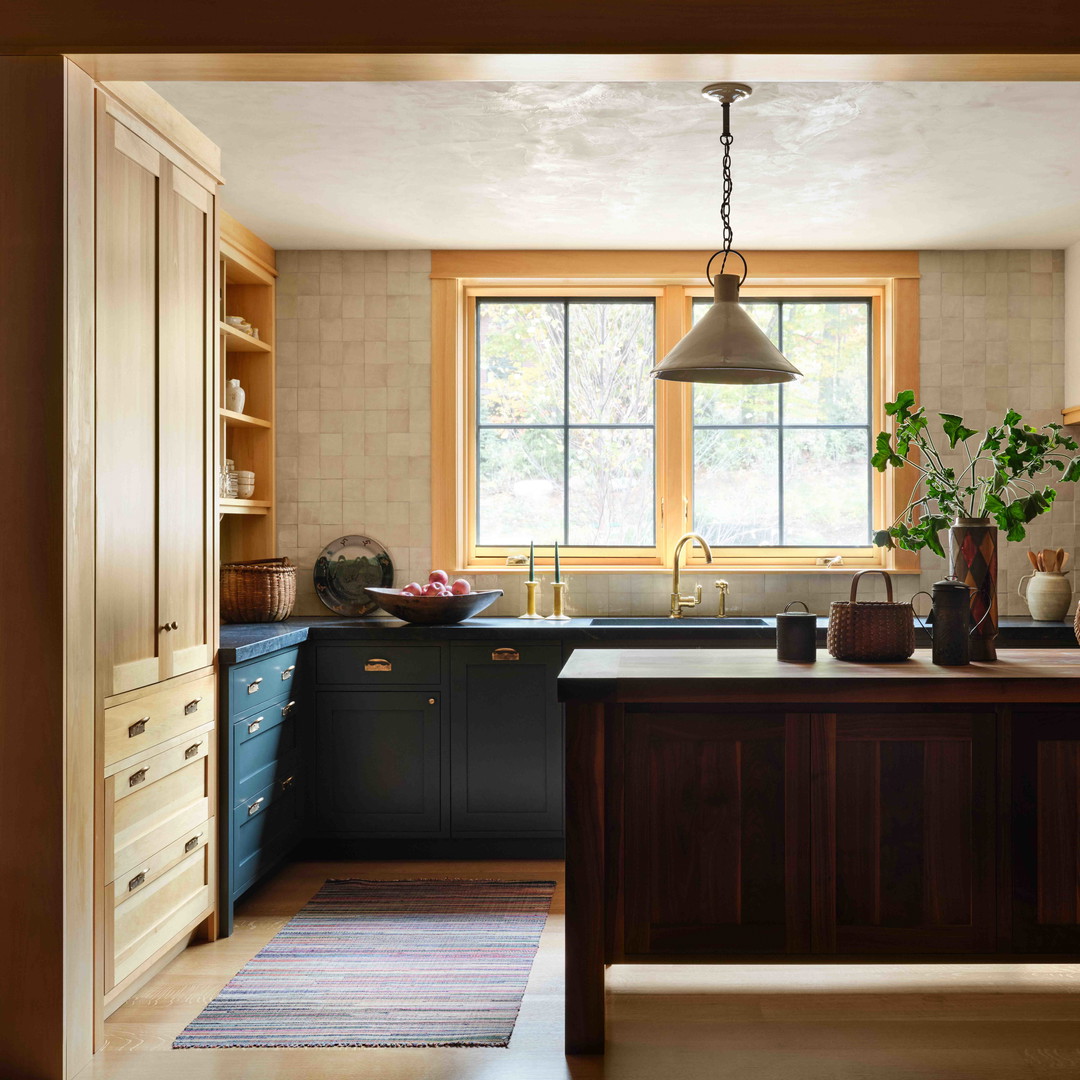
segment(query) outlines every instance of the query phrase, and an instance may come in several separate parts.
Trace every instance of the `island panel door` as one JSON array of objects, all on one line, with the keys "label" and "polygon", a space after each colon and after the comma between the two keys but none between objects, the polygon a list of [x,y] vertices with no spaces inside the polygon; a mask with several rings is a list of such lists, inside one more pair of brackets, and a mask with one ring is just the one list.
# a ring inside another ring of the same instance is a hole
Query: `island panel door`
[{"label": "island panel door", "polygon": [[625,953],[652,953],[751,954],[807,951],[808,760],[809,717],[711,708],[709,712],[626,712],[624,812],[626,880],[636,883],[625,895]]},{"label": "island panel door", "polygon": [[996,718],[992,713],[920,712],[852,713],[815,717],[814,756],[815,815],[814,826],[814,951],[852,954],[895,953],[990,952],[995,948],[995,762]]},{"label": "island panel door", "polygon": [[1033,708],[1013,710],[1011,721],[1012,766],[1010,841],[1012,868],[1012,946],[1018,952],[1076,953],[1080,948],[1080,708]]}]

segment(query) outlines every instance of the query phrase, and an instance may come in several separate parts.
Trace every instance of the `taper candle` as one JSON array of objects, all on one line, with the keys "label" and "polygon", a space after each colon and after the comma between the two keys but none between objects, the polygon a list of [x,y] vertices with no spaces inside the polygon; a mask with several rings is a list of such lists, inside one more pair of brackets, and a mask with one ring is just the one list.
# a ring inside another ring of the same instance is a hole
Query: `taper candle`
[{"label": "taper candle", "polygon": [[558,541],[556,539],[554,546],[554,579],[555,583],[559,583],[561,581],[560,572],[559,547]]},{"label": "taper candle", "polygon": [[529,581],[535,581],[535,563],[534,542],[530,540],[529,571]]}]

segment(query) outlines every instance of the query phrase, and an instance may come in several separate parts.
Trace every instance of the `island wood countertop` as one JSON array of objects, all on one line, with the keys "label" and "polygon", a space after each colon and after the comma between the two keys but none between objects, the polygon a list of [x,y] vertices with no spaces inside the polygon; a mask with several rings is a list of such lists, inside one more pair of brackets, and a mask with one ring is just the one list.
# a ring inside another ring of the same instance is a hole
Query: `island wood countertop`
[{"label": "island wood countertop", "polygon": [[933,703],[1016,701],[1080,702],[1080,649],[1032,649],[1000,651],[997,662],[973,662],[960,668],[933,665],[929,650],[919,650],[907,661],[884,663],[841,662],[820,651],[817,663],[797,664],[780,662],[773,650],[669,649],[591,649],[574,651],[558,677],[559,700],[566,702],[684,702],[703,701],[841,704],[901,699]]}]

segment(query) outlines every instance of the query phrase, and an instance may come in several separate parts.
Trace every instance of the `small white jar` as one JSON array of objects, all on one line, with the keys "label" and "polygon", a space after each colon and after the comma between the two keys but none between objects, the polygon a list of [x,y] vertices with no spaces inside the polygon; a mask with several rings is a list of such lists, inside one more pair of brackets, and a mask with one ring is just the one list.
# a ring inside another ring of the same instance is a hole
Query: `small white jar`
[{"label": "small white jar", "polygon": [[1032,619],[1036,621],[1063,621],[1071,605],[1072,588],[1064,573],[1036,571],[1023,577],[1018,586],[1018,593],[1027,603]]},{"label": "small white jar", "polygon": [[230,379],[227,384],[226,391],[226,408],[235,413],[243,413],[246,399],[246,392],[241,385],[238,379]]}]

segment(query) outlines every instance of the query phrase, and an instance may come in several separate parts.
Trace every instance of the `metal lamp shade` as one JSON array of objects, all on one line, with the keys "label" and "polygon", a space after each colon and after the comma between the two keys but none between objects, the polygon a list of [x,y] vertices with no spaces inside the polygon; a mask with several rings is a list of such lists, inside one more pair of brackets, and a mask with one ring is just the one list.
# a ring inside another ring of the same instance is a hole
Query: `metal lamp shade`
[{"label": "metal lamp shade", "polygon": [[802,375],[776,348],[739,303],[739,276],[721,273],[714,278],[714,303],[707,313],[669,353],[651,373],[654,378],[676,381],[718,384],[765,384],[791,381]]}]

